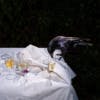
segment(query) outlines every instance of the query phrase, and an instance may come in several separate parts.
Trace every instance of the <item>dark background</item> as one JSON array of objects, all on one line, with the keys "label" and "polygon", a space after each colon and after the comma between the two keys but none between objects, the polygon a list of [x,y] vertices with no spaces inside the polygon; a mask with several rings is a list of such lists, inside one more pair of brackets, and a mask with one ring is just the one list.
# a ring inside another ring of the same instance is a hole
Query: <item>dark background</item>
[{"label": "dark background", "polygon": [[41,47],[47,47],[49,41],[54,37],[58,35],[71,36],[77,36],[85,38],[90,38],[92,43],[93,43],[93,46],[88,48],[83,48],[83,49],[80,53],[80,55],[76,55],[70,54],[69,56],[69,60],[67,61],[73,70],[76,72],[77,76],[73,81],[73,85],[75,88],[80,100],[100,100],[100,95],[99,97],[100,89],[100,85],[99,87],[100,81],[100,60],[99,62],[100,56],[99,52],[100,48],[99,44],[100,34],[100,19],[99,14],[100,10],[99,5],[100,7],[100,0],[49,0],[0,0],[0,47],[25,47],[30,44],[32,44]]}]

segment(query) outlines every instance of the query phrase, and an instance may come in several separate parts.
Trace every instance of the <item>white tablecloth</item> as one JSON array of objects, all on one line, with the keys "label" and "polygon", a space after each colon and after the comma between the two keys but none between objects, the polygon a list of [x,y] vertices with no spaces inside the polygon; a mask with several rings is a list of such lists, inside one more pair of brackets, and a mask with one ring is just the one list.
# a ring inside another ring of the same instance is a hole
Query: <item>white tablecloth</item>
[{"label": "white tablecloth", "polygon": [[71,83],[71,79],[69,83],[65,82],[62,82],[56,81],[41,77],[36,77],[31,73],[29,73],[23,76],[17,75],[16,74],[14,71],[10,70],[7,69],[4,65],[3,63],[2,65],[2,58],[6,56],[12,56],[16,54],[14,53],[16,53],[23,49],[24,48],[0,48],[0,100],[78,100],[74,89]]}]

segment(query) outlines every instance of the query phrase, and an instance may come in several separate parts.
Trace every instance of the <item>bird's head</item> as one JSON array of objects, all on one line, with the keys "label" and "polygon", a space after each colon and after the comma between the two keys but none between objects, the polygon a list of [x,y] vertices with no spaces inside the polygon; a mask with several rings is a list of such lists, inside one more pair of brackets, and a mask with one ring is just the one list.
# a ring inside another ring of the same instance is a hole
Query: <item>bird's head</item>
[{"label": "bird's head", "polygon": [[57,50],[61,53],[59,54],[63,56],[68,53],[78,52],[77,49],[78,48],[83,47],[87,47],[92,46],[92,43],[90,43],[90,39],[86,38],[74,37],[68,37],[62,36],[58,36],[54,38],[49,42],[48,47],[48,51],[50,54],[52,58],[53,56],[53,52],[54,54],[55,50]]}]

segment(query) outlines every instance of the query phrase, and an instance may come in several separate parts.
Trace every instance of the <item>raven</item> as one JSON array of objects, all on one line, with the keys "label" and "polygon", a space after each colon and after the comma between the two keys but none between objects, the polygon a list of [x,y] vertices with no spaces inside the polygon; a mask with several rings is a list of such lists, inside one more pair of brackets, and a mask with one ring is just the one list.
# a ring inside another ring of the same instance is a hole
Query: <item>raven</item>
[{"label": "raven", "polygon": [[59,55],[63,57],[68,53],[70,53],[77,52],[77,48],[79,47],[83,47],[86,46],[84,47],[91,46],[92,46],[92,43],[90,43],[90,39],[87,38],[73,37],[58,36],[55,37],[49,42],[48,47],[48,49],[47,47],[49,54],[50,52],[51,57],[55,56],[54,55],[55,50],[57,50],[58,54]]}]

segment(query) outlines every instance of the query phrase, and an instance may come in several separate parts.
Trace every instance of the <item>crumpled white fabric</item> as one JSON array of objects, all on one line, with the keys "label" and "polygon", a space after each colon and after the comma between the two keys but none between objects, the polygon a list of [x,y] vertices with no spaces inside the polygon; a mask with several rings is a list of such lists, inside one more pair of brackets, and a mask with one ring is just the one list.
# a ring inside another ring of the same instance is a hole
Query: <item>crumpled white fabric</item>
[{"label": "crumpled white fabric", "polygon": [[[51,58],[46,48],[42,48],[42,49],[32,45],[27,46],[27,47],[20,50],[16,54],[20,53],[19,54],[18,58],[23,61],[28,61],[32,64],[34,64],[41,67],[42,68],[44,68],[45,69],[41,71],[39,68],[34,68],[30,67],[30,72],[26,74],[23,76],[18,75],[12,71],[10,73],[3,70],[0,71],[1,75],[0,76],[0,100],[78,100],[76,93],[71,83],[71,79],[76,76],[75,75],[74,73],[70,68],[64,61],[65,60],[60,60],[60,61],[56,59],[56,60]],[[48,64],[49,62],[53,62],[55,63],[54,72],[49,73],[46,69],[48,68]],[[9,51],[8,49],[7,52]],[[2,63],[0,66],[1,67]],[[0,53],[2,53],[1,51]]]},{"label": "crumpled white fabric", "polygon": [[[51,62],[55,63],[54,71],[58,76],[59,77],[63,79],[66,83],[70,84],[72,78],[75,77],[75,74],[68,65],[64,62],[63,57],[62,60],[58,61],[60,60],[56,60],[52,58],[51,57],[47,51],[47,49],[44,49],[44,50],[37,47],[32,45],[30,45],[25,48],[26,49],[21,50],[20,54],[20,58],[21,60],[31,62],[31,64],[34,64],[32,65],[36,64],[36,65],[41,67],[43,69],[44,68],[48,68],[48,64]],[[45,73],[45,71],[41,72],[44,73]],[[34,67],[33,65],[33,69],[34,71]]]}]

